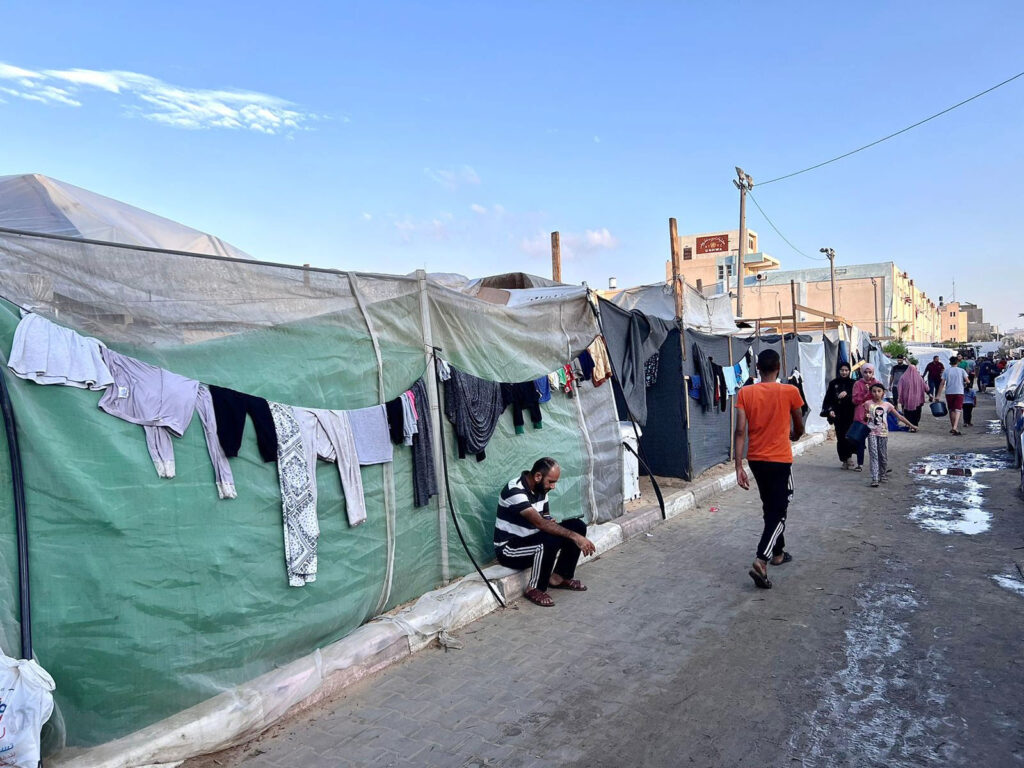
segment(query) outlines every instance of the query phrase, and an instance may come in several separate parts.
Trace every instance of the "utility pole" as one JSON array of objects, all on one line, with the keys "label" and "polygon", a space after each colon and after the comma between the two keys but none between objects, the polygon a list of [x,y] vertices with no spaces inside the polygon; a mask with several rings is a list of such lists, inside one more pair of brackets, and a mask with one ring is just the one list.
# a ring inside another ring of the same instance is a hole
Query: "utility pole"
[{"label": "utility pole", "polygon": [[[736,167],[737,179],[732,181],[740,192],[740,219],[738,257],[735,272],[737,276],[737,293],[736,314],[737,318],[743,317],[743,294],[744,262],[747,237],[745,215],[745,201],[747,192],[751,190],[754,184],[752,177],[744,172],[742,168]],[[726,286],[728,291],[728,274],[727,274]]]},{"label": "utility pole", "polygon": [[819,252],[826,255],[830,262],[831,297],[832,309],[831,311],[833,315],[837,315],[836,306],[835,271],[835,251],[831,248],[820,248]]},{"label": "utility pole", "polygon": [[552,269],[552,280],[559,283],[562,281],[561,268],[560,245],[560,233],[557,231],[551,233],[551,247]]}]

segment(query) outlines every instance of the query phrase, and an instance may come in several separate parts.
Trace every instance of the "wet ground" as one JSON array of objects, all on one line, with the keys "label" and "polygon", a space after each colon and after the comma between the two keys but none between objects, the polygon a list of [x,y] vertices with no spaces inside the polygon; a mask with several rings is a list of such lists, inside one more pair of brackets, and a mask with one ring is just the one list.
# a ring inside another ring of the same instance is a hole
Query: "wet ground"
[{"label": "wet ground", "polygon": [[587,594],[558,593],[552,610],[524,603],[487,617],[458,633],[466,646],[459,652],[425,651],[244,748],[194,762],[190,766],[504,766],[668,767],[825,766],[1024,766],[1024,508],[1017,471],[1009,468],[1002,435],[989,433],[993,399],[981,395],[974,425],[962,438],[948,435],[948,422],[925,415],[920,434],[897,433],[890,438],[890,482],[870,489],[867,474],[841,470],[832,442],[800,456],[794,470],[796,489],[785,537],[794,562],[772,569],[773,590],[756,590],[746,573],[760,529],[757,493],[733,490],[582,567],[579,574],[591,587]]}]

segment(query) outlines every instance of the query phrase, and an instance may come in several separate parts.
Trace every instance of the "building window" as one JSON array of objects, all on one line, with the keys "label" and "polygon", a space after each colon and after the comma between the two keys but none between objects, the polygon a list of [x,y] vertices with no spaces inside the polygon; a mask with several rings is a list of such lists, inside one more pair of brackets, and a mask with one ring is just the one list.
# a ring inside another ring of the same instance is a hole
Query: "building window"
[{"label": "building window", "polygon": [[728,265],[718,265],[717,272],[718,270],[718,280],[724,280],[727,274],[730,278],[733,273],[732,264]]},{"label": "building window", "polygon": [[693,257],[692,248],[691,246],[685,246],[683,250],[683,260],[692,260]]}]

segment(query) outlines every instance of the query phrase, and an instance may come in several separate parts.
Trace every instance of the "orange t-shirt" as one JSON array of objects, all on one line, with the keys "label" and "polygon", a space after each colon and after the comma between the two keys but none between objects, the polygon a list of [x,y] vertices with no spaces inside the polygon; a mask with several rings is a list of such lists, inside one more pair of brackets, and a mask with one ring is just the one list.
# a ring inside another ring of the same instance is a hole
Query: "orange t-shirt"
[{"label": "orange t-shirt", "polygon": [[791,427],[791,410],[802,408],[803,400],[796,386],[775,382],[744,386],[738,391],[735,406],[745,412],[748,421],[749,437],[747,459],[786,463],[792,463],[793,457],[789,438]]}]

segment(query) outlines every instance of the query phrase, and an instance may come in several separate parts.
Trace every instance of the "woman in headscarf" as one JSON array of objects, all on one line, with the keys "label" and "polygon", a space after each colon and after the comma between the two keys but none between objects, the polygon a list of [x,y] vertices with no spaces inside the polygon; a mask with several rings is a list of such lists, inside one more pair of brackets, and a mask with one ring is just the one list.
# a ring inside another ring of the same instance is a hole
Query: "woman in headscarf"
[{"label": "woman in headscarf", "polygon": [[[837,453],[844,469],[854,469],[861,471],[864,458],[864,444],[856,445],[846,439],[846,433],[854,419],[855,407],[853,400],[853,391],[854,383],[850,376],[850,364],[843,362],[839,367],[838,376],[829,383],[821,410],[827,413],[834,424],[837,443]],[[857,456],[856,464],[853,458],[855,451]]]},{"label": "woman in headscarf", "polygon": [[928,386],[915,365],[909,365],[906,371],[900,379],[898,385],[898,400],[907,419],[917,427],[920,422],[923,405],[927,396]]},{"label": "woman in headscarf", "polygon": [[859,406],[871,399],[870,386],[878,381],[874,376],[875,370],[873,365],[869,363],[865,363],[860,368],[859,378],[854,384],[852,398],[855,406]]}]

